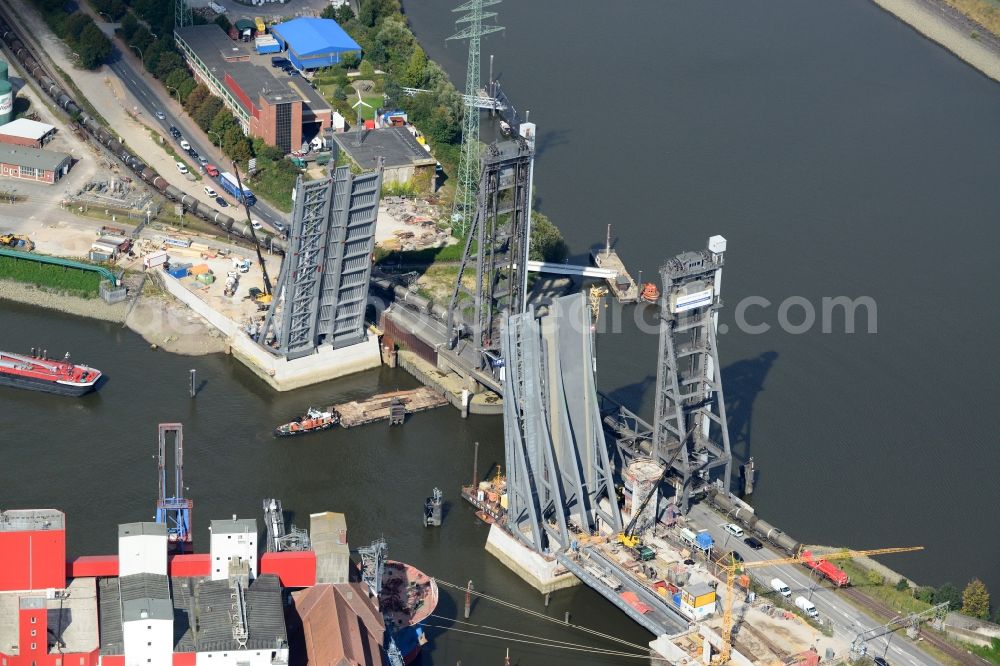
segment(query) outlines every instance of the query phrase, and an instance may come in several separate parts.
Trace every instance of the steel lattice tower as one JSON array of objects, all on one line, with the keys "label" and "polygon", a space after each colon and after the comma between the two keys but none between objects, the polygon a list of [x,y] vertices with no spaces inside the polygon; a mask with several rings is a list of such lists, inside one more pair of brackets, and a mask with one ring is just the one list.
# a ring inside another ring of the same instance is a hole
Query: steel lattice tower
[{"label": "steel lattice tower", "polygon": [[193,24],[192,10],[188,5],[186,0],[176,0],[175,5],[175,29],[191,25]]},{"label": "steel lattice tower", "polygon": [[[474,219],[467,235],[462,261],[449,304],[447,323],[449,348],[457,349],[465,331],[471,332],[471,345],[476,369],[497,368],[501,357],[501,326],[506,317],[524,312],[525,296],[523,280],[528,254],[531,171],[534,154],[532,143],[518,136],[512,140],[490,145],[483,158]],[[474,288],[468,287],[462,282],[475,264]]]},{"label": "steel lattice tower", "polygon": [[474,102],[480,91],[480,46],[482,36],[503,30],[501,26],[491,25],[483,26],[483,20],[497,17],[496,12],[484,12],[483,7],[499,4],[502,0],[469,0],[453,10],[453,12],[470,12],[457,20],[456,24],[468,24],[447,39],[452,40],[469,39],[469,47],[462,135],[462,146],[452,219],[457,237],[464,237],[474,213],[476,201],[476,188],[480,158],[480,113]]},{"label": "steel lattice tower", "polygon": [[667,261],[660,269],[663,289],[660,310],[660,334],[653,432],[653,454],[679,473],[682,485],[677,492],[679,506],[686,512],[694,478],[709,480],[711,470],[725,466],[723,482],[728,489],[731,473],[731,453],[718,354],[716,332],[726,240],[720,236],[713,236],[708,243],[708,249],[697,252],[685,252]]}]

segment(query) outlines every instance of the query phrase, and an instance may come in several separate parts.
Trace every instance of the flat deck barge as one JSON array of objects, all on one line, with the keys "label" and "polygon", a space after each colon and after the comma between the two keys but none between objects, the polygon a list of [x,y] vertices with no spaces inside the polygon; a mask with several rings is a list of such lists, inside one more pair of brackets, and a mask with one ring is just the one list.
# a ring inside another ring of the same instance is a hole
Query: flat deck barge
[{"label": "flat deck barge", "polygon": [[394,405],[401,405],[407,415],[443,406],[449,403],[443,396],[429,387],[423,387],[416,389],[392,392],[377,395],[363,401],[353,401],[333,406],[329,409],[339,415],[339,424],[345,428],[369,424],[377,421],[390,420]]}]

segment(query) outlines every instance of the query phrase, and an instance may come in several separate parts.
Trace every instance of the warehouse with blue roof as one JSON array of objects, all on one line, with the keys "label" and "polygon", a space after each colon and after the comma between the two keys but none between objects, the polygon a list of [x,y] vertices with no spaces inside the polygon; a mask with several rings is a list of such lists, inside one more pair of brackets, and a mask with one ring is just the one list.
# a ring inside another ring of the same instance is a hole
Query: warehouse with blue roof
[{"label": "warehouse with blue roof", "polygon": [[306,70],[336,65],[345,54],[353,52],[360,54],[361,48],[333,19],[301,17],[290,21],[272,26],[271,32],[287,51],[287,57],[297,69]]}]

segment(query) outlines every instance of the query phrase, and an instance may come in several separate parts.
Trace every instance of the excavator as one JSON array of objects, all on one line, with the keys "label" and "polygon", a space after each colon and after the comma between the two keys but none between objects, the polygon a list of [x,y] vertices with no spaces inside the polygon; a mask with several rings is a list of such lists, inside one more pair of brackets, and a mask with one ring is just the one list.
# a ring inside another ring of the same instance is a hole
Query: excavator
[{"label": "excavator", "polygon": [[[267,310],[271,303],[273,298],[273,288],[266,267],[250,214],[249,206],[243,197],[243,206],[246,214],[248,227],[250,231],[254,246],[262,273],[263,285],[263,291],[253,287],[249,290],[250,298],[257,306],[259,310]],[[241,192],[243,191],[239,170],[235,161],[233,161],[233,172],[236,177],[238,186]]]},{"label": "excavator", "polygon": [[34,250],[35,246],[34,242],[25,236],[13,234],[2,234],[0,237],[0,247],[26,252],[30,252]]}]

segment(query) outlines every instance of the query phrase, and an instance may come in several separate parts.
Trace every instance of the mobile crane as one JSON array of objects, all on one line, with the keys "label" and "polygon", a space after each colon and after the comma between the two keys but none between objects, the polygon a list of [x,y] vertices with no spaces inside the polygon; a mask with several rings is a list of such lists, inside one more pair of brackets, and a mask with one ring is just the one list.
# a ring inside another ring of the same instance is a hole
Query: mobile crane
[{"label": "mobile crane", "polygon": [[[242,197],[242,201],[251,235],[261,269],[263,282],[263,292],[254,288],[250,288],[250,297],[257,305],[259,309],[265,309],[270,305],[273,298],[273,288],[266,267],[250,214],[249,206],[246,201],[246,197]],[[233,161],[233,172],[236,177],[238,186],[241,192],[243,191],[241,179],[238,167],[235,161]]]}]

